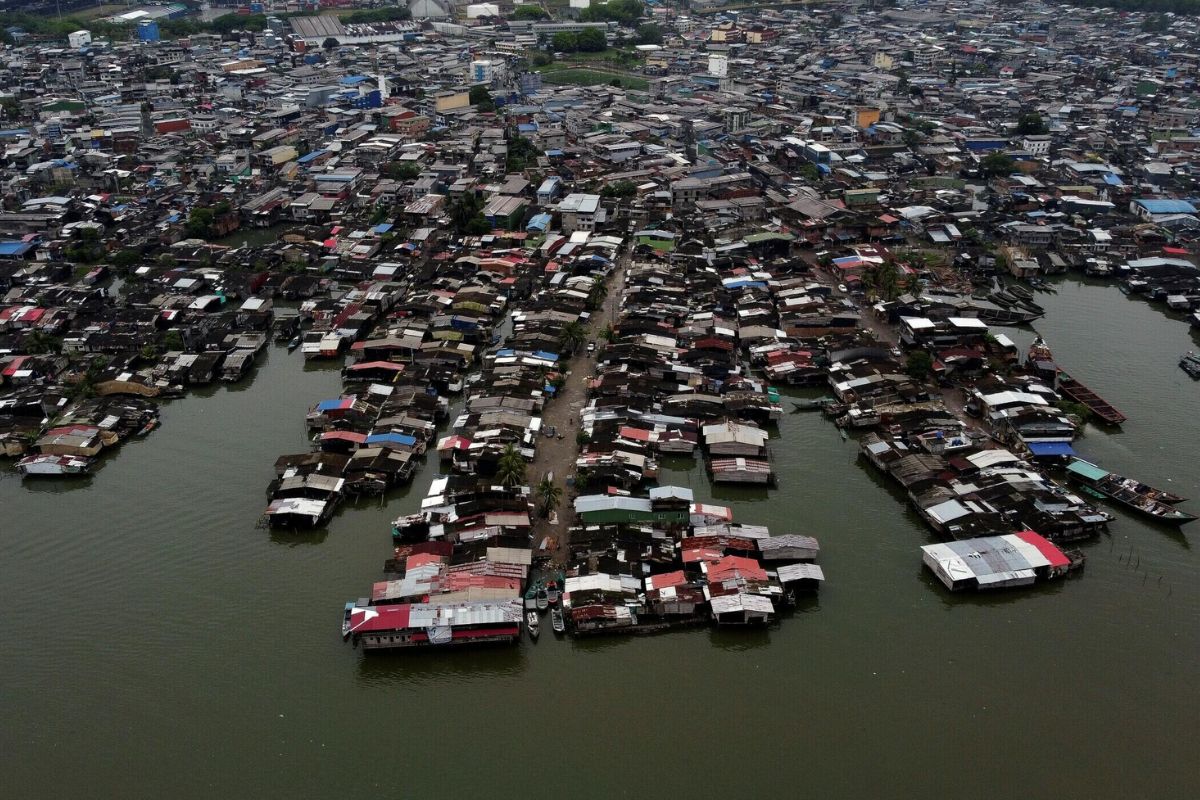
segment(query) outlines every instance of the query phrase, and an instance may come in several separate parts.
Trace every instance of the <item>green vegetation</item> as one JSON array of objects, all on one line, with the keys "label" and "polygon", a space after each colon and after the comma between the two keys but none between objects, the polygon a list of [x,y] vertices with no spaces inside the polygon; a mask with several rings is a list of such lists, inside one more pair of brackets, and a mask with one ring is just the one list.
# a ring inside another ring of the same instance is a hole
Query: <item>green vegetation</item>
[{"label": "green vegetation", "polygon": [[125,249],[117,252],[111,259],[114,266],[122,270],[128,270],[133,267],[141,261],[141,256],[138,251],[130,249]]},{"label": "green vegetation", "polygon": [[645,8],[641,0],[612,0],[604,5],[593,5],[581,12],[579,16],[580,21],[589,22],[603,22],[614,21],[626,27],[634,27],[639,19],[643,16]]},{"label": "green vegetation", "polygon": [[610,83],[613,78],[619,78],[626,88],[637,90],[646,90],[650,84],[643,78],[620,75],[593,69],[573,68],[564,68],[547,71],[543,71],[543,80],[548,84],[590,86]]},{"label": "green vegetation", "polygon": [[915,380],[922,381],[926,379],[932,371],[933,363],[932,356],[928,353],[920,350],[909,354],[906,363],[906,373]]},{"label": "green vegetation", "polygon": [[602,197],[608,197],[627,198],[636,195],[636,184],[628,180],[622,180],[614,183],[606,183],[600,193]]},{"label": "green vegetation", "polygon": [[568,53],[577,51],[586,52],[601,52],[607,49],[607,40],[603,31],[597,28],[590,28],[579,31],[565,31],[554,34],[552,44],[555,50]]},{"label": "green vegetation", "polygon": [[449,214],[452,228],[457,233],[465,235],[481,235],[490,233],[491,227],[482,213],[482,202],[475,194],[467,193],[449,205]]},{"label": "green vegetation", "polygon": [[512,443],[505,447],[498,461],[495,476],[501,484],[507,487],[513,487],[523,484],[525,480],[526,462]]},{"label": "green vegetation", "polygon": [[573,353],[586,339],[586,329],[583,324],[576,320],[565,325],[559,336],[559,342],[564,352]]},{"label": "green vegetation", "polygon": [[418,177],[421,171],[421,167],[417,163],[409,162],[394,161],[385,165],[381,171],[385,176],[394,180],[412,180]]},{"label": "green vegetation", "polygon": [[661,45],[664,39],[664,35],[662,29],[659,25],[652,23],[648,23],[637,26],[635,39],[638,44],[651,45]]},{"label": "green vegetation", "polygon": [[529,166],[536,164],[537,158],[543,153],[532,141],[518,135],[513,135],[507,143],[507,151],[506,167],[507,171],[512,173],[521,172]]},{"label": "green vegetation", "polygon": [[1045,122],[1040,115],[1034,112],[1021,115],[1018,121],[1016,133],[1019,135],[1039,135],[1048,133],[1048,128]]},{"label": "green vegetation", "polygon": [[1010,174],[1013,170],[1015,166],[1015,161],[1005,153],[997,152],[985,156],[980,162],[980,169],[984,176],[991,177]]},{"label": "green vegetation", "polygon": [[543,19],[548,15],[539,7],[530,5],[523,5],[516,7],[511,17],[514,20],[530,20],[535,21]]},{"label": "green vegetation", "polygon": [[1058,409],[1071,416],[1075,416],[1082,422],[1087,422],[1093,412],[1085,405],[1067,400],[1060,400],[1054,404]]},{"label": "green vegetation", "polygon": [[538,498],[538,506],[541,516],[546,517],[559,506],[562,496],[562,489],[556,485],[548,478],[543,478],[538,484],[535,490],[536,495]]}]

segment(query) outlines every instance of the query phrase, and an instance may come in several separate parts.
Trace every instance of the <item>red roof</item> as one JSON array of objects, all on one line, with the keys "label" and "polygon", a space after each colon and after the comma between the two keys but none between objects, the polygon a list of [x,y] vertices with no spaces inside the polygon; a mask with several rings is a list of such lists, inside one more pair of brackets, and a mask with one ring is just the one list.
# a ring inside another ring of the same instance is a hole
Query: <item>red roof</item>
[{"label": "red roof", "polygon": [[681,570],[673,572],[651,576],[645,580],[647,587],[651,589],[661,589],[669,587],[679,586],[687,583],[687,575]]},{"label": "red roof", "polygon": [[330,440],[337,441],[344,441],[358,444],[363,444],[368,436],[365,434],[348,431],[331,431],[323,433],[320,437],[322,441],[326,441]]},{"label": "red roof", "polygon": [[651,438],[651,432],[646,430],[628,426],[625,426],[619,429],[618,435],[623,438],[643,442],[649,442]]},{"label": "red roof", "polygon": [[432,553],[415,553],[406,559],[406,570],[432,563],[442,563],[445,557]]},{"label": "red roof", "polygon": [[377,631],[398,630],[407,628],[409,624],[410,610],[410,604],[396,604],[362,608],[356,608],[351,612],[350,629],[354,633]]},{"label": "red roof", "polygon": [[1028,530],[1014,533],[1014,535],[1036,548],[1050,563],[1051,567],[1064,567],[1069,565],[1070,561],[1059,548],[1034,531]]},{"label": "red roof", "polygon": [[404,369],[404,365],[399,363],[387,361],[371,361],[367,362],[361,362],[350,366],[349,369],[353,371],[371,369],[381,369],[399,372]]},{"label": "red roof", "polygon": [[736,556],[725,556],[719,560],[708,563],[707,574],[709,582],[721,582],[733,578],[739,578],[763,581],[767,580],[767,573],[758,562],[753,559]]},{"label": "red roof", "polygon": [[4,369],[2,374],[9,377],[13,376],[18,371],[22,368],[23,363],[27,360],[28,356],[18,356],[11,362],[9,366]]}]

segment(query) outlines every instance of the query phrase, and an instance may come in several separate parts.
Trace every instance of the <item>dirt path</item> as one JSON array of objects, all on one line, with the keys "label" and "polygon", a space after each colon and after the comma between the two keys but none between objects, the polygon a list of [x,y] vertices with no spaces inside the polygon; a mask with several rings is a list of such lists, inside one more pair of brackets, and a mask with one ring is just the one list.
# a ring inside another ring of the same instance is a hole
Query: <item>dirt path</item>
[{"label": "dirt path", "polygon": [[[595,373],[596,357],[587,352],[586,345],[563,365],[568,371],[566,384],[561,394],[548,403],[543,413],[543,425],[555,428],[562,438],[543,437],[538,442],[536,458],[528,469],[529,483],[536,486],[547,473],[553,473],[554,483],[564,490],[557,512],[557,523],[551,524],[548,520],[537,519],[534,531],[534,545],[538,545],[544,537],[549,536],[555,562],[562,564],[566,562],[569,552],[568,530],[574,519],[573,503],[565,480],[574,473],[574,463],[579,449],[576,440],[580,412],[586,401],[585,381]],[[622,254],[606,282],[608,293],[602,308],[594,313],[588,327],[588,341],[595,341],[607,325],[615,321],[622,291],[627,254]]]}]

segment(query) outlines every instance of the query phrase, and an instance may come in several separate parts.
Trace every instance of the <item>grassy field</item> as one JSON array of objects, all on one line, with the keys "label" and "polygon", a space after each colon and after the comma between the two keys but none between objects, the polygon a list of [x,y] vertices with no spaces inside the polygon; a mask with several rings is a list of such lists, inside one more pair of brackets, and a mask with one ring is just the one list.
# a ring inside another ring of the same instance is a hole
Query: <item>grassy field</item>
[{"label": "grassy field", "polygon": [[543,81],[548,84],[589,86],[610,84],[613,80],[619,80],[622,87],[637,90],[646,90],[649,85],[647,79],[594,69],[576,68],[568,68],[548,70],[542,70]]},{"label": "grassy field", "polygon": [[130,11],[134,7],[118,4],[111,4],[84,8],[80,8],[69,15],[85,20],[96,19]]}]

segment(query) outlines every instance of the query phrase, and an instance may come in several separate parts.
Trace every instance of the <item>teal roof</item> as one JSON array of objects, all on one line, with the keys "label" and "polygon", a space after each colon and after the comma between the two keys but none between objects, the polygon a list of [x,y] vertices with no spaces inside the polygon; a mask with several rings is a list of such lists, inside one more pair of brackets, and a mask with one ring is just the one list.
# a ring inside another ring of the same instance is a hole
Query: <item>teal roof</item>
[{"label": "teal roof", "polygon": [[1108,472],[1093,464],[1082,460],[1076,459],[1066,468],[1071,472],[1089,481],[1097,481],[1109,476]]}]

